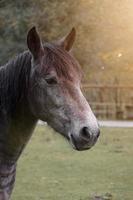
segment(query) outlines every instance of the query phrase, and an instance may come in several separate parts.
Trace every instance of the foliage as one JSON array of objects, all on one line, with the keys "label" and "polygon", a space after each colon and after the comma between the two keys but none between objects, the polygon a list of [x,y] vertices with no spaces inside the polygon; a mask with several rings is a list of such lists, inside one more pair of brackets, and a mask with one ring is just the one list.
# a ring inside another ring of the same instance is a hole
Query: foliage
[{"label": "foliage", "polygon": [[17,54],[22,51],[26,48],[26,35],[28,30],[31,26],[36,25],[38,26],[41,33],[41,35],[44,41],[53,40],[59,36],[64,36],[63,33],[67,33],[71,26],[66,25],[69,24],[71,20],[71,14],[70,7],[69,3],[65,3],[64,1],[55,1],[51,0],[47,1],[38,0],[22,1],[13,1],[7,0],[9,1],[4,1],[0,2],[0,14],[1,12],[0,21],[0,36],[1,34],[0,41],[0,53],[1,57],[0,60],[0,64],[4,64],[8,59],[12,57],[17,53]]},{"label": "foliage", "polygon": [[127,1],[123,0],[111,1],[113,0],[102,0],[102,4],[100,0],[75,0],[77,1],[67,0],[25,0],[21,1],[15,0],[1,0],[0,3],[0,65],[2,65],[15,55],[27,48],[26,45],[26,35],[29,28],[34,25],[37,25],[44,41],[49,41],[54,40],[63,36],[74,26],[77,28],[77,40],[75,44],[74,52],[84,70],[85,74],[84,81],[98,84],[105,83],[112,83],[116,77],[119,79],[120,83],[129,84],[133,83],[132,75],[133,69],[132,67],[133,63],[133,58],[132,53],[133,51],[132,42],[133,44],[132,29],[133,14],[132,9],[132,0]]}]

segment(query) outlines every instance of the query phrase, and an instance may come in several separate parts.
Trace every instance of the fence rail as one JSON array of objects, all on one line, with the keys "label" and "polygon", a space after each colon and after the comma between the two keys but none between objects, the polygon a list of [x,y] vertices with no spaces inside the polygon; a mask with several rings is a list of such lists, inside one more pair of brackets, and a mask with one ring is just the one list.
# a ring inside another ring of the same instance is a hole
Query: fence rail
[{"label": "fence rail", "polygon": [[125,89],[133,89],[133,85],[129,85],[125,86],[126,85],[96,85],[90,84],[92,85],[87,84],[83,84],[82,86],[84,89],[95,88],[112,88],[123,89],[127,88]]},{"label": "fence rail", "polygon": [[94,85],[84,84],[82,87],[86,97],[90,105],[96,116],[100,119],[133,119],[133,85],[116,85],[118,84],[110,85]]}]

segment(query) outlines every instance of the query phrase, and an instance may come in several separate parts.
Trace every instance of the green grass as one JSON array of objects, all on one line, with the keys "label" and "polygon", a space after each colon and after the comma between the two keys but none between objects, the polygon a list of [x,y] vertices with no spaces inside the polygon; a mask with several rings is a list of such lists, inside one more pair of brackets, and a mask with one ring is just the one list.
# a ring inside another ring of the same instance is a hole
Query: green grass
[{"label": "green grass", "polygon": [[72,149],[66,141],[59,134],[55,133],[47,127],[41,126],[37,128],[23,154],[20,159],[18,164],[16,184],[12,199],[15,200],[88,200],[99,199],[94,196],[100,196],[99,200],[133,200],[133,129],[129,128],[103,128],[101,132],[101,136],[97,144],[90,150],[82,152],[78,152]]}]

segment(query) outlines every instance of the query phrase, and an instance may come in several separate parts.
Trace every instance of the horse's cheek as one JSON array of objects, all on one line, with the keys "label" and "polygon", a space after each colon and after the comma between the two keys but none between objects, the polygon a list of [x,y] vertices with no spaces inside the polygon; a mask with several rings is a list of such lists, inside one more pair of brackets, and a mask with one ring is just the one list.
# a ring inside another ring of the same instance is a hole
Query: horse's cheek
[{"label": "horse's cheek", "polygon": [[43,107],[44,102],[42,92],[38,91],[40,90],[36,91],[38,90],[34,90],[30,92],[29,97],[28,96],[29,105],[33,114],[38,118],[40,116],[38,116],[41,111],[42,113]]}]

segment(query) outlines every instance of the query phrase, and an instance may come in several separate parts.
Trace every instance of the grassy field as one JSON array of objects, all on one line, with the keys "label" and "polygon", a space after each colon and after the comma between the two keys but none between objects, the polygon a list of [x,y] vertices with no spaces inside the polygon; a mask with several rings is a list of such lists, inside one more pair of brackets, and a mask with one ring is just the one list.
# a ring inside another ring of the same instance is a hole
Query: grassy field
[{"label": "grassy field", "polygon": [[90,151],[78,152],[72,149],[66,141],[56,133],[46,127],[41,126],[36,128],[36,130],[31,139],[20,160],[19,160],[17,173],[16,186],[11,200],[132,200],[133,198],[133,129],[107,128],[103,128],[101,132],[101,136],[97,144]]}]

